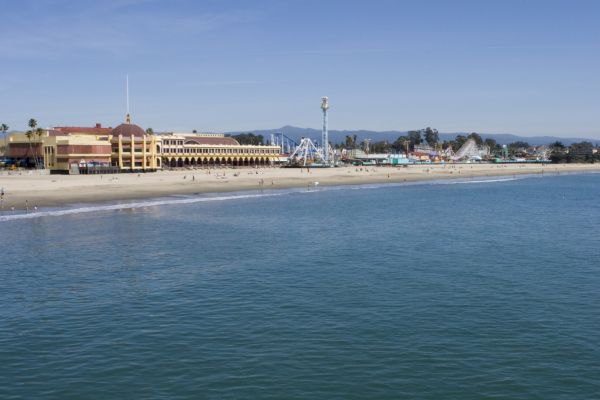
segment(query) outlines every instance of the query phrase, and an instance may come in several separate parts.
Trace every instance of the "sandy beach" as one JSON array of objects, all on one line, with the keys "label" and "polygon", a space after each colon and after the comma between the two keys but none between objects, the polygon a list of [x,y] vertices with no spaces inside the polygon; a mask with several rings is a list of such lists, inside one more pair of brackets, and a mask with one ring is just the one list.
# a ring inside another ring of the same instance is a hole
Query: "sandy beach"
[{"label": "sandy beach", "polygon": [[87,203],[150,198],[170,195],[298,187],[312,187],[319,186],[409,182],[431,180],[520,175],[525,174],[554,174],[580,172],[600,172],[600,164],[548,164],[544,165],[520,164],[448,164],[444,165],[413,165],[406,167],[344,167],[323,169],[269,168],[256,169],[250,168],[226,169],[161,171],[154,173],[102,175],[41,175],[33,171],[0,172],[0,188],[4,189],[3,210],[23,210],[27,207],[34,208],[53,207],[76,203]]}]

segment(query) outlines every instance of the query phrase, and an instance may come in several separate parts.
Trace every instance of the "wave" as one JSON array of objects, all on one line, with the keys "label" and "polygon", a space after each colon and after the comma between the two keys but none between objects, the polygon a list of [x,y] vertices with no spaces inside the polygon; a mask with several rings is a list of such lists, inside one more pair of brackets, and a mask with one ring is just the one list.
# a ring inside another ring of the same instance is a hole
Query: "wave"
[{"label": "wave", "polygon": [[449,181],[444,182],[440,182],[438,183],[445,184],[470,184],[485,183],[506,182],[520,180],[528,178],[530,176],[524,176],[520,177],[503,178],[495,179],[491,179],[471,180]]},{"label": "wave", "polygon": [[0,221],[9,221],[45,217],[49,217],[109,211],[115,211],[159,206],[170,205],[189,204],[205,202],[222,201],[241,199],[278,196],[285,194],[287,192],[270,192],[272,193],[227,195],[208,197],[172,198],[124,203],[81,207],[43,211],[6,215],[0,216]]},{"label": "wave", "polygon": [[25,213],[0,215],[0,222],[8,221],[32,219],[44,217],[51,217],[80,214],[134,209],[170,205],[192,204],[196,203],[220,201],[279,196],[292,194],[315,193],[326,191],[349,190],[369,190],[393,187],[436,185],[477,184],[507,182],[542,176],[525,173],[524,175],[473,180],[474,179],[446,179],[423,181],[397,182],[354,185],[313,186],[308,190],[304,188],[293,188],[267,191],[259,193],[240,193],[224,195],[197,195],[193,197],[172,197],[149,200],[112,204],[96,205],[40,211]]}]

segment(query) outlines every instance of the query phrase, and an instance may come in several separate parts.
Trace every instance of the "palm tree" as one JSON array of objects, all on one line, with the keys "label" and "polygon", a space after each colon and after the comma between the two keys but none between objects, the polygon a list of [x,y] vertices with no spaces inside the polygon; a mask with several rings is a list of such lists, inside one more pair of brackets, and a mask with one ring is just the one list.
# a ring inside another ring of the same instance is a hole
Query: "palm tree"
[{"label": "palm tree", "polygon": [[9,127],[9,126],[4,123],[3,122],[0,126],[0,130],[3,134],[4,138],[4,154],[6,154],[7,146],[7,136],[6,132],[8,131]]},{"label": "palm tree", "polygon": [[28,125],[31,129],[26,132],[27,139],[28,138],[30,150],[33,156],[36,170],[38,168],[38,164],[36,155],[34,154],[33,153],[33,149],[31,140],[35,133],[35,129],[37,125],[37,121],[35,119],[31,118],[28,123]]},{"label": "palm tree", "polygon": [[[45,132],[43,128],[39,127],[35,130],[35,136],[36,134],[38,140],[40,143],[40,147],[43,148],[41,139],[44,133]],[[42,154],[36,154],[36,160],[40,169],[42,169],[43,165],[44,165],[43,161],[43,157]]]}]

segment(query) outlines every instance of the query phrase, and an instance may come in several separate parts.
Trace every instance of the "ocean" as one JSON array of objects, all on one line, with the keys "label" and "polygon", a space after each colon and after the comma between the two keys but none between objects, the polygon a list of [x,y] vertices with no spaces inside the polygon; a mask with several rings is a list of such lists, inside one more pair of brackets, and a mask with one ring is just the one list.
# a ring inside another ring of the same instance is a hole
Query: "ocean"
[{"label": "ocean", "polygon": [[502,178],[399,185],[375,185],[174,197],[152,201],[40,211],[37,215],[0,215],[0,399],[510,399],[598,399],[600,390],[600,174],[562,176]]}]

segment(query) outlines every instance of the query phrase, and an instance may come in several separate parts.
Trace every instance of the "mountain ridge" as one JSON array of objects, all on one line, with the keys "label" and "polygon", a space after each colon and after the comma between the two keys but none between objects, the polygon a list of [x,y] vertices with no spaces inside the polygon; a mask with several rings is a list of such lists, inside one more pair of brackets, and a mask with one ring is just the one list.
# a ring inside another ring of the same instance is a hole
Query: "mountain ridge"
[{"label": "mountain ridge", "polygon": [[[490,138],[495,140],[500,144],[507,144],[518,141],[523,141],[535,146],[553,143],[558,140],[565,145],[585,141],[591,142],[596,146],[600,145],[600,139],[587,138],[581,137],[565,137],[544,135],[542,136],[524,136],[507,133],[492,134],[488,133],[479,133],[484,140]],[[329,130],[330,143],[342,143],[347,135],[352,136],[357,134],[357,141],[361,141],[365,139],[371,139],[372,143],[385,140],[391,142],[395,141],[400,136],[406,135],[407,131],[398,131],[394,130],[388,131],[354,130]],[[307,137],[314,141],[320,142],[321,138],[321,130],[312,128],[303,128],[287,125],[276,129],[265,129],[251,130],[227,132],[227,134],[234,135],[244,133],[252,133],[256,135],[262,135],[267,141],[271,134],[277,134],[282,133],[294,141],[299,142],[302,137]],[[472,132],[440,132],[439,135],[440,140],[452,140],[458,135],[467,135]]]}]

